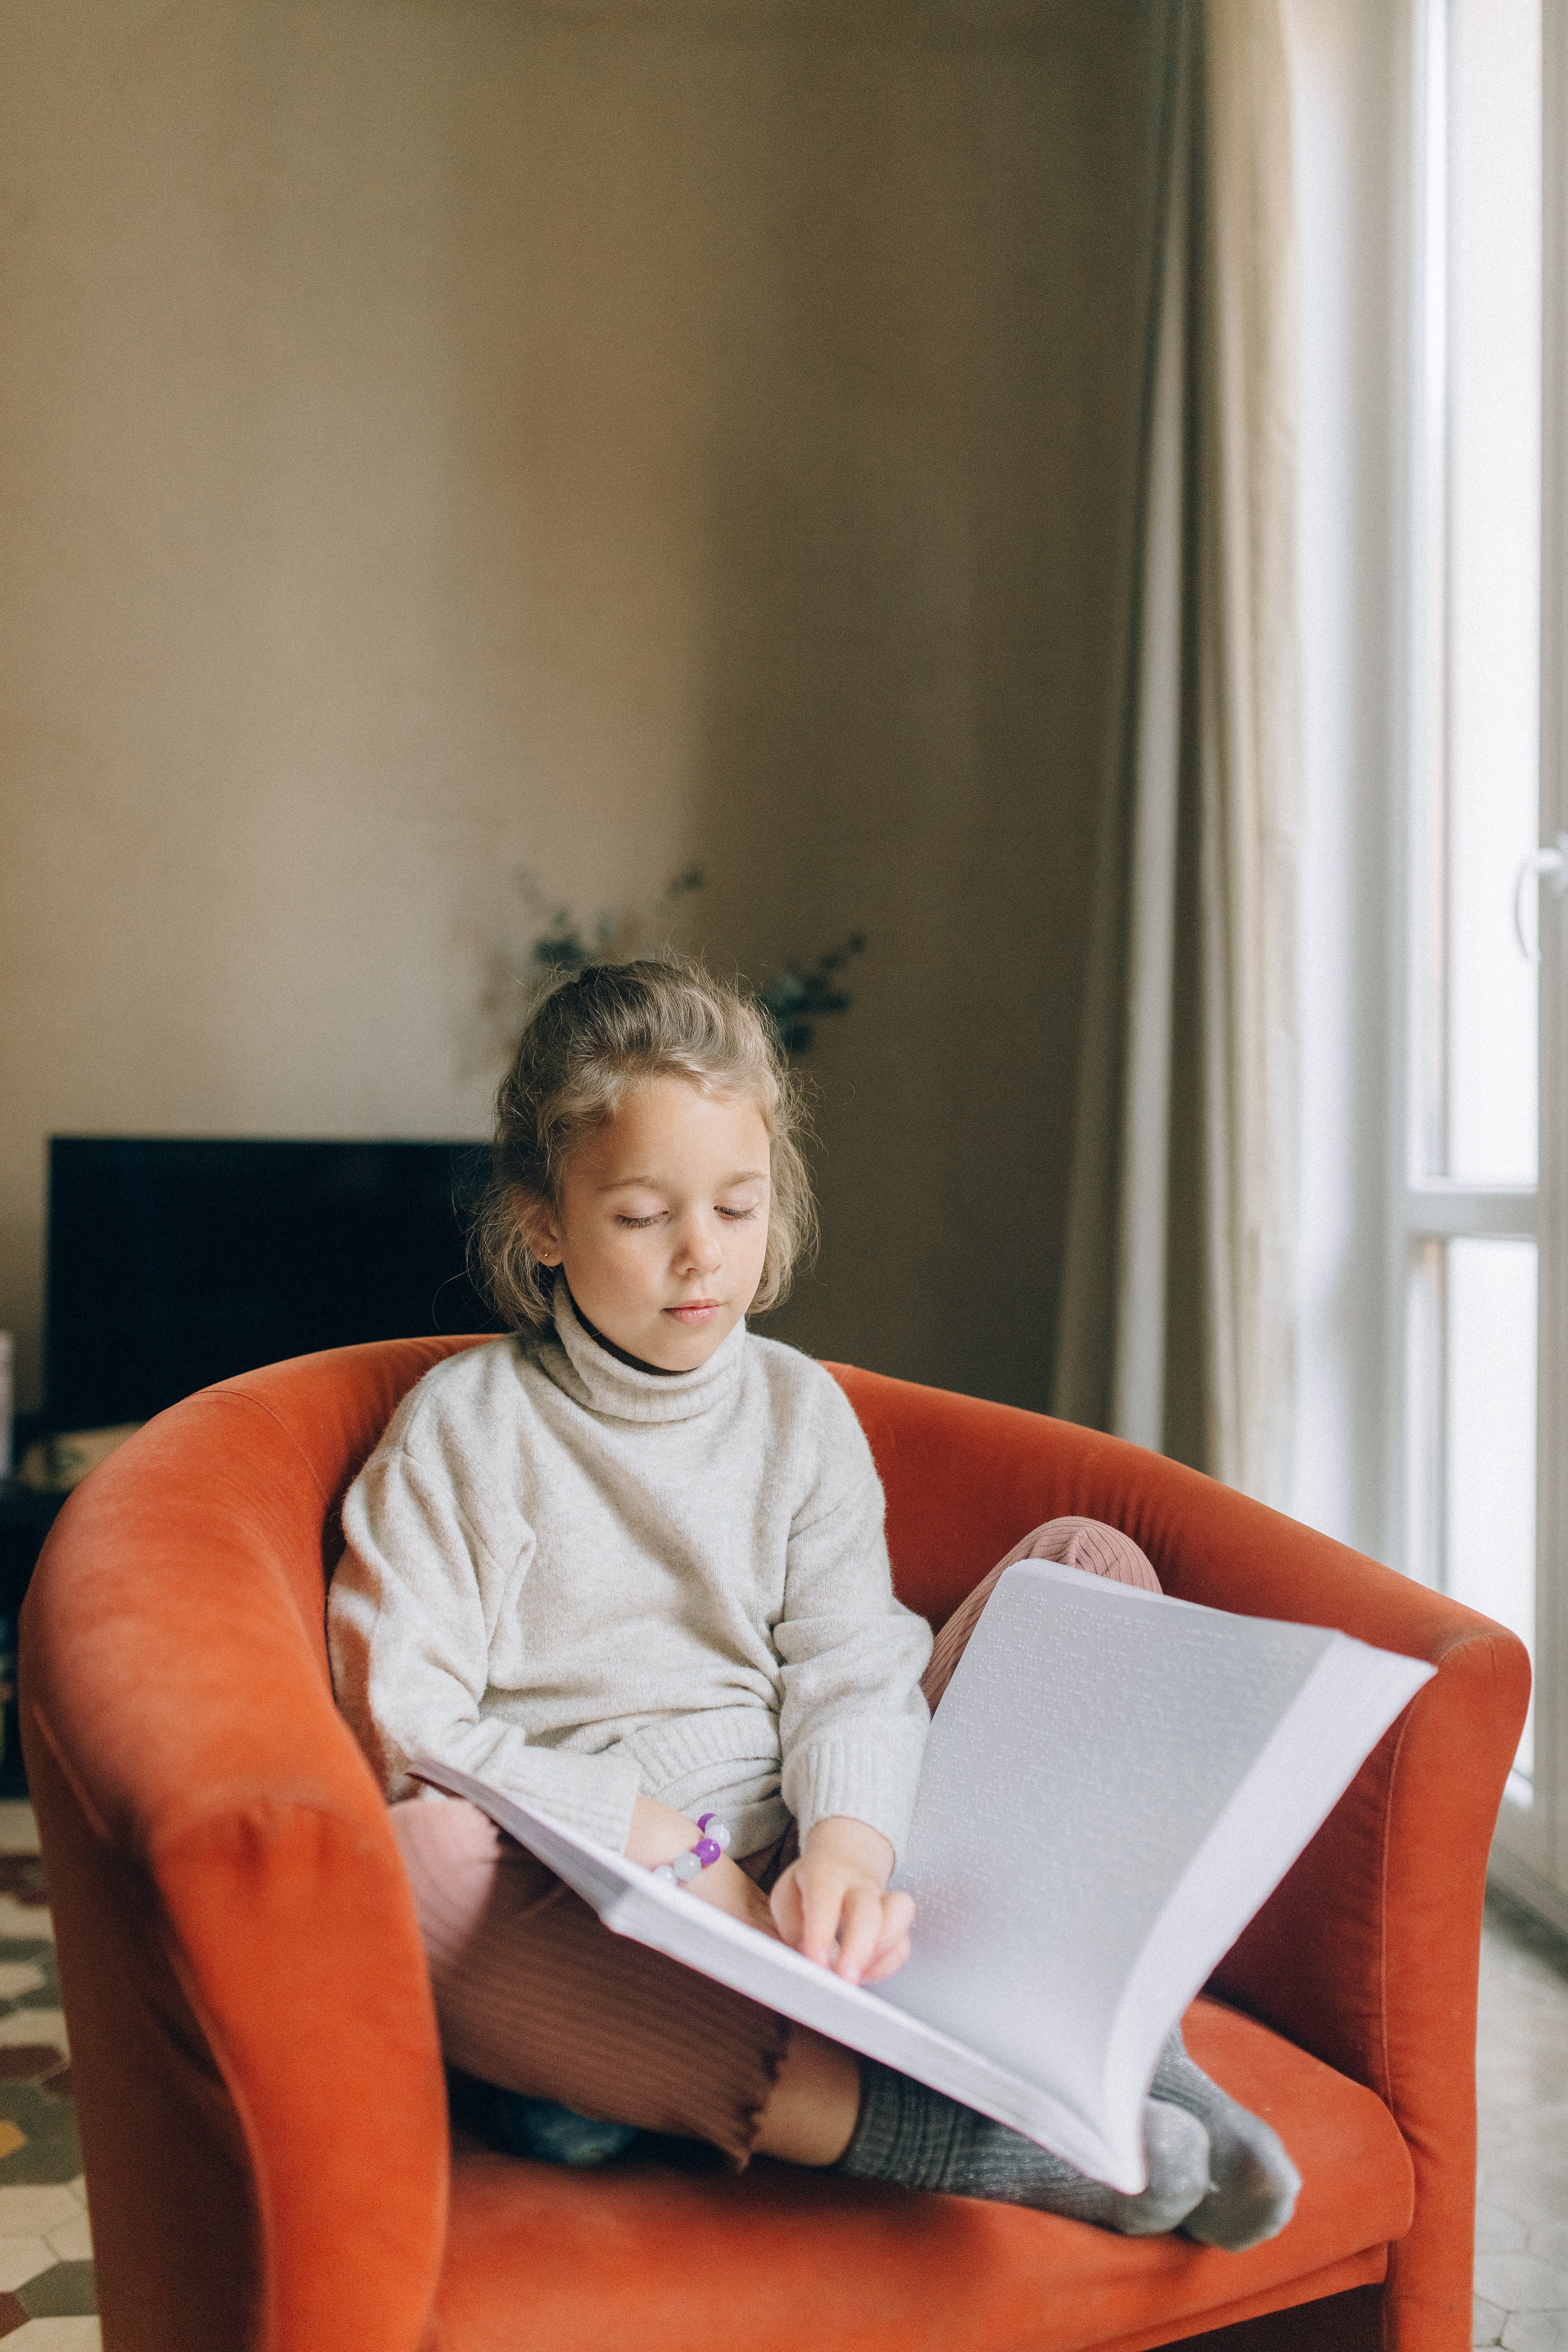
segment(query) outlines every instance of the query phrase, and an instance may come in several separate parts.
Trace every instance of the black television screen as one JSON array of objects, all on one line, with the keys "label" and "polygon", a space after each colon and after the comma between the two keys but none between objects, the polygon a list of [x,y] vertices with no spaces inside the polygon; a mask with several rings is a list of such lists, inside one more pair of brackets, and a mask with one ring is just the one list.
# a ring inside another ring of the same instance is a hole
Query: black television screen
[{"label": "black television screen", "polygon": [[142,1421],[207,1383],[302,1352],[374,1339],[491,1329],[495,1322],[467,1280],[461,1207],[482,1181],[489,1156],[482,1145],[423,1142],[55,1137],[50,1143],[45,1382],[47,1423],[58,1431]]}]

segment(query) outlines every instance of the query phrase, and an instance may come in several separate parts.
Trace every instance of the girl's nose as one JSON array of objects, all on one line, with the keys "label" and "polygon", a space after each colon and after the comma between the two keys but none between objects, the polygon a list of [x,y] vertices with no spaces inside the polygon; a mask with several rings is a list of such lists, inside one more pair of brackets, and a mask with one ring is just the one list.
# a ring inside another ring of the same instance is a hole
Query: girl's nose
[{"label": "girl's nose", "polygon": [[683,1232],[681,1255],[686,1266],[692,1271],[707,1273],[716,1270],[722,1263],[722,1253],[716,1236],[705,1222],[695,1222]]}]

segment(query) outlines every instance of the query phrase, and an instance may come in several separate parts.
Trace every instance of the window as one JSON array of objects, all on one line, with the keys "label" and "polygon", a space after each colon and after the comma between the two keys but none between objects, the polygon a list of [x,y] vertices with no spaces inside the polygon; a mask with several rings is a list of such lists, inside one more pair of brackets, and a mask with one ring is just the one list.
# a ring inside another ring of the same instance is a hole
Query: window
[{"label": "window", "polygon": [[[1514,892],[1540,839],[1542,0],[1427,0],[1418,48],[1421,134],[1413,687],[1409,892],[1411,961],[1405,1223],[1409,1241],[1407,1567],[1534,1641],[1539,1129],[1537,970],[1514,937]],[[1531,1738],[1526,1734],[1515,1795],[1531,1795]]]},{"label": "window", "polygon": [[1536,1658],[1540,1695],[1516,1759],[1498,1846],[1540,1908],[1568,1903],[1568,1861],[1559,1832],[1563,1767],[1558,1622],[1563,1529],[1552,1446],[1537,1444],[1563,1377],[1554,1305],[1563,1281],[1557,1223],[1565,1173],[1555,1137],[1564,1048],[1556,883],[1568,870],[1548,841],[1558,789],[1548,725],[1562,669],[1554,547],[1542,528],[1562,419],[1553,367],[1555,238],[1548,234],[1562,163],[1545,62],[1561,49],[1564,0],[1418,0],[1412,53],[1415,139],[1410,530],[1409,803],[1405,852],[1408,965],[1403,1170],[1395,1221],[1404,1288],[1405,1567],[1519,1633]]},{"label": "window", "polygon": [[1298,572],[1303,675],[1302,970],[1303,1147],[1293,1511],[1514,1626],[1534,1651],[1537,1696],[1493,1847],[1496,1875],[1568,1931],[1568,867],[1551,870],[1568,825],[1568,0],[1289,0],[1301,304]]}]

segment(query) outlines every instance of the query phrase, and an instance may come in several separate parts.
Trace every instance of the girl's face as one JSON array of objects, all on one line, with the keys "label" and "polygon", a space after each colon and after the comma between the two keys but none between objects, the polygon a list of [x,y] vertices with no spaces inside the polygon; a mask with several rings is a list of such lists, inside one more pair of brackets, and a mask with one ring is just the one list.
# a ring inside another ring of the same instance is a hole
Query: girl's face
[{"label": "girl's face", "polygon": [[563,1265],[576,1307],[605,1339],[647,1367],[668,1371],[692,1370],[709,1360],[746,1312],[762,1279],[770,1210],[770,1139],[762,1114],[747,1097],[710,1096],[683,1077],[662,1076],[644,1082],[628,1094],[616,1116],[571,1157],[563,1173],[561,1203],[531,1234],[531,1244],[543,1264]]}]

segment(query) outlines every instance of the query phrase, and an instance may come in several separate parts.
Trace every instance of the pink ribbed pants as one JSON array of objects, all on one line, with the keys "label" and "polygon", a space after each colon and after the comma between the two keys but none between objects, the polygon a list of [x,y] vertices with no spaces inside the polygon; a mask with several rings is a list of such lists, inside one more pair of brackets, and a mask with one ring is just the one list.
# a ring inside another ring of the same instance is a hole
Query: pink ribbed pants
[{"label": "pink ribbed pants", "polygon": [[[475,1808],[458,1801],[428,1799],[397,1804],[391,1819],[407,1868],[432,1979],[445,2058],[461,2071],[514,2092],[556,2101],[578,2113],[710,2143],[743,2167],[789,2041],[790,2021],[665,1957],[604,1929],[592,1908]],[[1158,1591],[1152,1567],[1126,1536],[1097,1522],[1062,1518],[1032,1531],[969,1596],[938,1636],[922,1686],[934,1709],[1002,1570],[1026,1557],[1052,1559]],[[744,1864],[766,1885],[781,1862],[776,1846]]]}]

